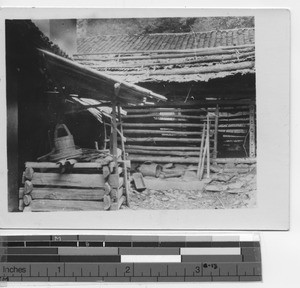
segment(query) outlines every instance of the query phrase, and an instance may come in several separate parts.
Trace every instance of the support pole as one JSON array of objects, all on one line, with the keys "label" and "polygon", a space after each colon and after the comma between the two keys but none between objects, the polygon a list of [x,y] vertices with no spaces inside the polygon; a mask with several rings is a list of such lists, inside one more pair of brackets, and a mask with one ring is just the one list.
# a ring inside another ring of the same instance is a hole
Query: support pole
[{"label": "support pole", "polygon": [[212,158],[215,159],[217,158],[218,150],[217,152],[218,146],[218,125],[219,111],[219,107],[218,105],[216,106],[215,115],[214,132],[214,148]]},{"label": "support pole", "polygon": [[124,140],[123,135],[123,128],[122,124],[121,111],[119,104],[118,106],[118,114],[119,122],[120,126],[119,127],[121,135],[121,145],[123,162],[124,175],[124,179],[125,191],[127,205],[130,209],[129,194],[129,187],[127,170],[126,161],[126,157]]},{"label": "support pole", "polygon": [[255,134],[255,109],[254,105],[250,105],[249,112],[249,154],[250,158],[255,158],[256,156],[256,151]]},{"label": "support pole", "polygon": [[207,139],[206,137],[207,141],[207,178],[210,178],[210,121],[208,113],[207,115]]}]

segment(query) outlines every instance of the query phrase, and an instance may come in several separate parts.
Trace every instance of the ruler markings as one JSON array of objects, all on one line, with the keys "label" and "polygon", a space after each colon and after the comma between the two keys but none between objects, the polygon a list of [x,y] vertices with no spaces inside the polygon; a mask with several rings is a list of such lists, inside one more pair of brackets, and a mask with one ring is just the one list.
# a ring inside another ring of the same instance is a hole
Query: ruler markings
[{"label": "ruler markings", "polygon": [[[14,241],[8,242],[11,237],[0,237],[0,252],[1,260],[5,260],[5,264],[0,264],[0,281],[10,281],[20,279],[17,281],[28,281],[32,277],[36,281],[45,277],[50,281],[89,281],[119,282],[140,281],[173,281],[178,282],[189,281],[261,281],[261,261],[260,244],[256,236],[239,238],[235,236],[190,236],[186,237],[180,236],[138,236],[110,235],[106,236],[90,235],[77,236],[71,235],[56,235],[50,236],[40,235],[44,237],[13,236]],[[245,241],[237,241],[241,239]]]}]

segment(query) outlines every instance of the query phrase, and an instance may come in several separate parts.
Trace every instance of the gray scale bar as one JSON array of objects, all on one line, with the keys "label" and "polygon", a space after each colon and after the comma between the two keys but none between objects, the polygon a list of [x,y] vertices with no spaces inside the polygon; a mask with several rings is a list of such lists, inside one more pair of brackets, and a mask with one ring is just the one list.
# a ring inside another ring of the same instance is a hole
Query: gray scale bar
[{"label": "gray scale bar", "polygon": [[242,252],[244,262],[261,262],[261,254],[260,247],[243,247],[241,251],[241,254]]},{"label": "gray scale bar", "polygon": [[153,236],[151,235],[147,236],[143,236],[137,235],[139,236],[132,236],[132,240],[130,241],[135,242],[159,242],[159,237],[157,236]]},{"label": "gray scale bar", "polygon": [[[5,254],[19,254],[17,255],[23,254],[21,255],[28,254],[30,255],[33,254],[45,255],[50,254],[58,254],[58,248],[52,247],[39,247],[35,248],[31,247],[10,247],[6,249],[6,253],[2,253]],[[0,254],[1,252],[1,247],[0,249]]]},{"label": "gray scale bar", "polygon": [[80,255],[84,256],[93,255],[118,255],[118,248],[116,247],[59,247],[58,250],[58,254],[61,255]]},{"label": "gray scale bar", "polygon": [[57,242],[62,241],[78,241],[78,237],[75,235],[55,235],[51,236],[51,241]]},{"label": "gray scale bar", "polygon": [[115,235],[107,235],[103,241],[110,242],[132,242],[132,236],[128,236],[124,235],[125,236]]},{"label": "gray scale bar", "polygon": [[79,235],[78,238],[79,236],[79,241],[94,242],[103,242],[105,240],[105,236],[101,235]]},{"label": "gray scale bar", "polygon": [[120,248],[119,249],[119,254],[122,255],[179,255],[180,253],[180,248],[161,248],[141,247],[134,247],[132,248],[122,247]]}]

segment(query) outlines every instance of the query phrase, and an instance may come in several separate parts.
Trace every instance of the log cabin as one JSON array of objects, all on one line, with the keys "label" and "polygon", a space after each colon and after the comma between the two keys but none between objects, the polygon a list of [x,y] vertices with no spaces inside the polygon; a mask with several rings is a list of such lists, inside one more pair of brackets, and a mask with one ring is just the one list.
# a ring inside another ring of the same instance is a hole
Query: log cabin
[{"label": "log cabin", "polygon": [[150,102],[145,102],[138,105],[123,106],[127,113],[123,118],[124,134],[126,138],[126,151],[133,162],[141,163],[147,161],[163,163],[198,163],[202,130],[208,114],[211,129],[210,140],[210,151],[213,159],[217,162],[223,162],[230,158],[239,162],[255,162],[256,154],[256,119],[255,58],[255,47],[254,28],[237,29],[187,33],[166,33],[131,35],[102,35],[77,39],[77,52],[74,56],[75,60],[85,66],[108,74],[151,90],[166,97],[169,101],[156,103]]}]

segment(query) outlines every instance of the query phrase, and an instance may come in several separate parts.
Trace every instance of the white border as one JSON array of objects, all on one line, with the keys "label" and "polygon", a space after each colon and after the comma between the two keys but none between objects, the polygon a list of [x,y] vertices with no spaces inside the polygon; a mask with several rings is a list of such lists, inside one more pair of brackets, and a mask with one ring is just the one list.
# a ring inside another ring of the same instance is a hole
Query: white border
[{"label": "white border", "polygon": [[[290,15],[288,10],[239,10],[228,9],[224,10],[216,9],[171,9],[166,9],[65,9],[5,9],[1,11],[0,34],[1,51],[0,60],[1,93],[0,112],[0,161],[1,165],[0,174],[1,178],[0,187],[1,194],[0,203],[0,228],[14,228],[79,229],[144,229],[183,230],[285,230],[289,228],[289,80],[290,26],[289,19]],[[7,177],[6,154],[6,127],[5,80],[5,59],[4,18],[16,19],[21,18],[27,19],[34,18],[38,19],[49,18],[86,18],[145,17],[174,16],[181,17],[226,16],[237,16],[242,15],[255,16],[256,44],[257,94],[258,174],[258,207],[251,209],[219,210],[181,210],[171,211],[167,210],[155,211],[149,210],[137,211],[119,210],[121,211],[102,212],[20,213],[7,213]]]}]

